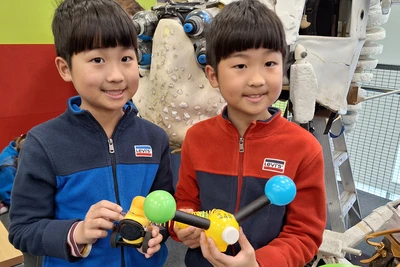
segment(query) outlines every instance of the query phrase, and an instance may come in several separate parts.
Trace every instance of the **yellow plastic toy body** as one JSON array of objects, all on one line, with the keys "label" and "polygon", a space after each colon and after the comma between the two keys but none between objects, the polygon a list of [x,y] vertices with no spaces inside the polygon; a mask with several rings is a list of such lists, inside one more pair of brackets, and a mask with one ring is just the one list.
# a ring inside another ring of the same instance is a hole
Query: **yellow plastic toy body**
[{"label": "yellow plastic toy body", "polygon": [[[239,225],[234,216],[234,215],[223,210],[218,209],[214,209],[210,211],[197,211],[190,213],[200,217],[206,218],[210,220],[210,226],[207,230],[206,228],[205,231],[206,236],[212,238],[218,248],[221,252],[225,252],[228,246],[228,245],[236,243],[238,239]],[[189,225],[179,222],[174,223],[181,229],[188,227]]]},{"label": "yellow plastic toy body", "polygon": [[[195,212],[191,212],[191,214],[201,217],[206,218],[208,219],[209,217],[210,211],[193,211]],[[175,224],[179,229],[183,229],[189,227],[189,225],[185,223],[175,221]]]},{"label": "yellow plastic toy body", "polygon": [[[147,218],[144,213],[144,208],[143,208],[145,197],[141,196],[136,196],[132,201],[131,206],[127,214],[125,215],[124,220],[130,220],[135,221],[141,224],[144,228],[149,225],[150,225],[150,221]],[[128,240],[123,238],[123,242],[124,241],[129,244],[141,244],[143,241],[143,237],[141,237],[135,240]]]},{"label": "yellow plastic toy body", "polygon": [[215,209],[209,214],[210,225],[209,229],[205,230],[206,236],[212,238],[218,248],[221,252],[225,252],[229,244],[235,244],[238,238],[239,225],[234,216],[234,215],[223,210]]}]

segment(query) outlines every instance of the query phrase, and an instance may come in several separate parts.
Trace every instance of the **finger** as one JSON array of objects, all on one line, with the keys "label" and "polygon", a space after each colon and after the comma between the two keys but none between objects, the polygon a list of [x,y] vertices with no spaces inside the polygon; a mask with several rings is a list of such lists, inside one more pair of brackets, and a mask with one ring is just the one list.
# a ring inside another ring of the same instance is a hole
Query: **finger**
[{"label": "finger", "polygon": [[121,206],[117,204],[107,200],[102,200],[97,203],[92,206],[94,206],[98,208],[104,208],[115,211],[116,212],[121,213],[123,209],[122,208]]},{"label": "finger", "polygon": [[88,237],[92,239],[98,239],[107,237],[108,233],[107,231],[99,229],[93,229],[89,231],[88,232]]},{"label": "finger", "polygon": [[121,214],[122,210],[122,207],[117,204],[114,203],[106,200],[103,200],[91,206],[86,216],[86,218],[101,218],[99,217],[105,218],[111,220],[119,220],[124,218]]},{"label": "finger", "polygon": [[[152,236],[153,238],[159,236],[160,230],[158,226],[152,226]],[[161,234],[160,236],[162,236]]]},{"label": "finger", "polygon": [[198,239],[200,237],[201,233],[205,232],[204,231],[204,230],[199,228],[195,228],[194,232],[191,234],[191,237],[194,239]]},{"label": "finger", "polygon": [[94,212],[93,216],[97,218],[102,218],[111,221],[118,221],[124,219],[124,218],[125,217],[120,214],[122,213],[116,210],[111,210],[106,207],[101,207]]},{"label": "finger", "polygon": [[146,253],[143,253],[147,256],[145,257],[148,258],[150,257],[160,250],[161,246],[162,245],[158,244],[156,245],[148,248]]},{"label": "finger", "polygon": [[84,223],[85,222],[84,226],[86,230],[108,230],[106,229],[112,230],[114,226],[113,222],[103,218],[96,218],[94,219],[85,219]]},{"label": "finger", "polygon": [[254,250],[254,249],[248,240],[244,233],[242,228],[240,226],[239,233],[239,239],[238,241],[240,245],[242,251],[247,251]]},{"label": "finger", "polygon": [[104,238],[108,235],[108,232],[104,230],[98,229],[83,229],[83,231],[79,233],[76,233],[75,236],[76,242],[79,244],[91,244],[95,242],[96,242],[97,239]]},{"label": "finger", "polygon": [[148,244],[149,248],[154,247],[159,244],[160,244],[163,239],[163,238],[162,234],[159,233],[159,229],[157,228],[158,229],[153,229],[152,232],[152,237],[149,241]]},{"label": "finger", "polygon": [[226,254],[222,254],[216,245],[213,239],[211,238],[207,238],[208,249],[213,258],[217,259],[224,255]]},{"label": "finger", "polygon": [[200,245],[199,240],[192,240],[192,241],[185,243],[184,244],[190,248],[193,249],[198,248]]},{"label": "finger", "polygon": [[[190,226],[190,227],[182,229],[177,228],[176,232],[175,232],[178,238],[182,241],[189,239],[193,239],[194,238],[190,236],[194,233],[195,233],[196,229],[195,227]],[[174,229],[175,231],[175,228]]]},{"label": "finger", "polygon": [[152,234],[157,234],[156,236],[152,238],[148,241],[146,253],[144,252],[143,251],[143,245],[138,249],[146,258],[150,258],[153,255],[160,250],[161,246],[160,244],[163,238],[161,234],[156,230],[157,231],[152,232]]},{"label": "finger", "polygon": [[232,257],[225,254],[221,252],[212,238],[208,237],[209,238],[206,237],[208,248],[209,254],[210,252],[210,257],[214,266],[231,266],[232,262]]},{"label": "finger", "polygon": [[210,250],[210,241],[212,242],[211,238],[207,238],[204,232],[200,234],[200,247],[204,258],[206,258],[214,267],[216,266],[220,266],[218,261],[215,259]]},{"label": "finger", "polygon": [[211,255],[208,245],[206,236],[204,232],[200,234],[200,247],[203,255],[206,259],[210,261]]}]

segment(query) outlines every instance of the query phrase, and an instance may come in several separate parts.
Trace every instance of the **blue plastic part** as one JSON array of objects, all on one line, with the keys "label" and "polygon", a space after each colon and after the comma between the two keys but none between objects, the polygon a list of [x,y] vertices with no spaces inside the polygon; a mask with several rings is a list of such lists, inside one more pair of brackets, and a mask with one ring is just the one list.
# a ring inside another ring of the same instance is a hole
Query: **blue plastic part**
[{"label": "blue plastic part", "polygon": [[138,38],[144,41],[151,41],[153,38],[153,36],[149,36],[143,34],[139,36],[138,37]]},{"label": "blue plastic part", "polygon": [[189,33],[193,31],[194,27],[192,23],[187,22],[187,24],[186,22],[183,26],[185,33]]},{"label": "blue plastic part", "polygon": [[202,54],[197,57],[197,61],[202,65],[206,64],[206,55],[204,54]]},{"label": "blue plastic part", "polygon": [[142,55],[142,58],[140,62],[139,61],[139,65],[150,65],[151,63],[151,58],[152,54],[146,54]]},{"label": "blue plastic part", "polygon": [[292,202],[295,197],[296,193],[296,187],[293,181],[288,177],[284,175],[276,175],[271,178],[266,184],[264,190],[265,194],[271,202],[273,204],[279,206],[284,206]]}]

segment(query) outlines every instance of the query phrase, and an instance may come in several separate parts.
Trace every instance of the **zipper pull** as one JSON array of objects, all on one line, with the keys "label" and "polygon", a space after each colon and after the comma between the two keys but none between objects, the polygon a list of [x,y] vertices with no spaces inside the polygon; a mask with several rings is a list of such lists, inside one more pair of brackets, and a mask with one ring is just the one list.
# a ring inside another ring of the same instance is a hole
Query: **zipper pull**
[{"label": "zipper pull", "polygon": [[242,136],[239,140],[239,152],[242,153],[244,152],[244,139]]},{"label": "zipper pull", "polygon": [[110,137],[110,139],[108,139],[109,151],[110,154],[114,154],[114,146],[113,141]]}]

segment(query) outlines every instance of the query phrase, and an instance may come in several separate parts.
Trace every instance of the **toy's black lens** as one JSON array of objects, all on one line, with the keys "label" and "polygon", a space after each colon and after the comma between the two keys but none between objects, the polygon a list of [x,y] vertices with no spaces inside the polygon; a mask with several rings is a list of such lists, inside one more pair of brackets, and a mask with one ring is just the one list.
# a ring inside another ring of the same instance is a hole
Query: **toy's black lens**
[{"label": "toy's black lens", "polygon": [[123,238],[129,240],[135,240],[143,236],[143,232],[144,232],[143,226],[137,223],[125,223],[121,225],[120,226],[119,232],[122,237]]}]

